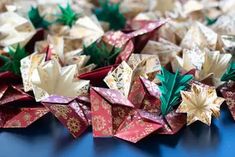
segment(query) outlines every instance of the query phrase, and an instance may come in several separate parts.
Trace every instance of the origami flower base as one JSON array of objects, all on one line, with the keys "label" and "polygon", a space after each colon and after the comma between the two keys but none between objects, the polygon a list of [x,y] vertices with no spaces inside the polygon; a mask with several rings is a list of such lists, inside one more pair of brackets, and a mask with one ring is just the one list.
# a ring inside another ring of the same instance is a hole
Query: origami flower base
[{"label": "origami flower base", "polygon": [[68,97],[56,96],[50,96],[48,97],[42,101],[44,106],[46,106],[55,117],[67,128],[74,138],[76,138],[80,136],[87,128],[89,125],[88,118],[87,120],[86,113],[87,107],[83,104],[78,102],[76,99]]},{"label": "origami flower base", "polygon": [[130,113],[132,108],[134,107],[124,95],[119,91],[110,89],[93,87],[90,92],[91,106],[92,116],[92,120],[93,136],[96,137],[106,137],[113,136],[116,132],[118,128],[125,118]]},{"label": "origami flower base", "polygon": [[0,110],[0,128],[24,128],[28,126],[43,116],[48,113],[48,109],[47,109],[44,107],[31,107],[15,108],[5,107],[1,107]]},{"label": "origami flower base", "polygon": [[235,120],[235,82],[229,82],[225,84],[224,84],[222,88],[221,87],[220,91],[225,99],[227,105],[234,120]]}]

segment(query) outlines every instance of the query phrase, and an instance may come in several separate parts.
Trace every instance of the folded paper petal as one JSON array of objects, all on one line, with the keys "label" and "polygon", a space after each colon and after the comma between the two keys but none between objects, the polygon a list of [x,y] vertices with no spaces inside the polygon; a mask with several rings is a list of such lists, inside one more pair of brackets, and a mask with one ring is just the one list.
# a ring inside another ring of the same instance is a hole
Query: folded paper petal
[{"label": "folded paper petal", "polygon": [[198,120],[210,126],[211,122],[211,119],[212,115],[216,117],[219,117],[220,113],[220,105],[223,103],[224,99],[220,97],[217,97],[216,91],[214,87],[206,86],[201,86],[196,84],[192,84],[190,92],[186,91],[182,91],[181,94],[182,98],[182,102],[178,108],[177,111],[179,113],[187,113],[187,125],[189,125]]},{"label": "folded paper petal", "polygon": [[14,108],[1,108],[0,111],[0,128],[25,128],[27,127],[36,121],[43,116],[48,113],[48,109],[47,109],[43,107],[32,107],[30,108]]},{"label": "folded paper petal", "polygon": [[36,101],[40,101],[50,95],[55,95],[73,97],[84,94],[87,94],[89,86],[89,81],[83,80],[76,80],[75,75],[77,71],[76,65],[72,65],[61,68],[61,67],[57,61],[53,60],[50,61],[46,62],[41,66],[34,70],[31,81],[32,81],[33,85],[33,90],[35,97]]},{"label": "folded paper petal", "polygon": [[132,107],[134,107],[122,93],[118,91],[109,89],[99,88],[96,87],[91,89],[90,94],[91,107],[92,115],[92,120],[93,136],[96,137],[102,137],[113,136],[116,132],[119,126],[125,118],[130,112]]},{"label": "folded paper petal", "polygon": [[78,137],[86,130],[89,125],[89,124],[83,109],[83,104],[79,103],[76,99],[62,96],[50,96],[43,100],[43,105],[47,107],[53,115],[55,115],[62,124],[69,130],[73,137],[77,138]]},{"label": "folded paper petal", "polygon": [[5,46],[9,46],[20,43],[22,47],[23,46],[32,38],[32,37],[35,33],[36,32],[31,23],[26,19],[13,12],[6,12],[0,14],[0,46],[7,47]]},{"label": "folded paper petal", "polygon": [[157,130],[160,128],[161,128],[161,123],[157,123],[146,118],[141,116],[138,112],[135,112],[131,115],[127,116],[124,122],[122,123],[117,132],[115,135],[115,137],[117,137],[121,139],[135,143],[139,141]]}]

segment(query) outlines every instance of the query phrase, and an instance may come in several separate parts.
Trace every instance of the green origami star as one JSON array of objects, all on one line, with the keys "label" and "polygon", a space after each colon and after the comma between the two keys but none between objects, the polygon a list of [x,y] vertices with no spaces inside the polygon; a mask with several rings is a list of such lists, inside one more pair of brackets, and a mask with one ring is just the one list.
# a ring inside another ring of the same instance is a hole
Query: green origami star
[{"label": "green origami star", "polygon": [[171,110],[172,112],[173,107],[177,105],[179,101],[180,96],[180,92],[181,90],[185,90],[187,88],[188,82],[194,77],[191,75],[180,75],[178,69],[175,74],[173,74],[168,71],[163,67],[162,68],[161,74],[157,74],[156,76],[161,82],[161,86],[159,86],[161,93],[161,98],[160,96],[161,104],[161,112],[163,116],[166,116]]},{"label": "green origami star", "polygon": [[94,11],[94,12],[99,20],[102,21],[108,22],[110,24],[110,28],[116,30],[118,30],[124,28],[126,23],[126,20],[123,14],[119,12],[119,9],[120,3],[112,3],[108,0],[101,0],[99,1],[101,8],[96,8]]},{"label": "green origami star", "polygon": [[59,7],[61,12],[62,13],[57,15],[58,17],[57,22],[67,26],[72,27],[76,21],[80,16],[81,15],[73,11],[70,5],[68,3],[67,5],[64,9],[60,4]]},{"label": "green origami star", "polygon": [[36,29],[37,28],[41,28],[48,29],[48,27],[51,23],[44,19],[44,16],[41,16],[39,12],[38,8],[32,7],[30,11],[28,12],[28,16],[30,20]]},{"label": "green origami star", "polygon": [[107,48],[107,46],[102,42],[99,44],[95,42],[94,43],[87,47],[84,46],[83,51],[84,54],[90,56],[89,62],[86,64],[90,64],[93,63],[97,65],[97,67],[101,67],[114,64],[116,59],[116,58],[120,52],[121,49],[113,47],[111,50]]},{"label": "green origami star", "polygon": [[10,71],[18,75],[20,75],[20,60],[28,55],[23,47],[22,49],[18,43],[16,50],[12,47],[9,48],[9,53],[8,51],[7,56],[3,55],[0,55],[0,59],[3,64],[0,68],[0,72]]}]

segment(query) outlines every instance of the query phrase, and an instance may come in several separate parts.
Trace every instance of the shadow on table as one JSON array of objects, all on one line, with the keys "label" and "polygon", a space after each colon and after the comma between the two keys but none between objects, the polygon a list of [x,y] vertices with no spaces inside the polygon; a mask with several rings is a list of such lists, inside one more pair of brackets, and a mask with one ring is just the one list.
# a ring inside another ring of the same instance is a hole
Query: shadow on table
[{"label": "shadow on table", "polygon": [[215,149],[219,144],[221,140],[220,137],[220,133],[218,127],[212,122],[211,126],[210,127],[200,122],[195,122],[195,123],[186,128],[183,133],[185,135],[182,137],[182,141],[181,143],[185,150],[202,150]]}]

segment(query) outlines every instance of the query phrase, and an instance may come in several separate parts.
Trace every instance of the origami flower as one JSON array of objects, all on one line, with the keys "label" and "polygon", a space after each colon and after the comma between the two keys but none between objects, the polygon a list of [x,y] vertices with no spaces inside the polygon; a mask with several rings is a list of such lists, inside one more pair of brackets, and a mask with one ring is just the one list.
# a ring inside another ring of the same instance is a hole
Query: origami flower
[{"label": "origami flower", "polygon": [[211,52],[209,51],[205,53],[205,60],[203,64],[202,65],[202,69],[196,73],[196,79],[199,80],[204,80],[212,75],[212,83],[216,86],[217,86],[222,83],[220,83],[220,79],[228,66],[230,61],[232,57],[232,55],[230,54],[222,54],[218,51]]},{"label": "origami flower", "polygon": [[141,76],[146,78],[153,79],[152,76],[153,75],[155,76],[156,73],[160,72],[161,66],[158,57],[154,55],[134,54],[132,54],[128,60],[127,63],[124,61],[104,78],[104,81],[110,89],[115,89],[120,91],[127,97],[129,94],[130,89],[133,82],[134,81]]},{"label": "origami flower", "polygon": [[218,36],[214,31],[209,28],[198,22],[195,22],[188,31],[181,42],[180,46],[184,48],[190,49],[192,47],[198,47],[202,49],[207,48],[211,50],[215,50],[217,41],[218,40]]},{"label": "origami flower", "polygon": [[196,72],[195,76],[196,80],[203,81],[204,83],[217,86],[221,84],[221,83],[220,79],[228,66],[231,59],[232,55],[227,53],[223,54],[218,51],[206,51],[208,50],[202,51],[196,47],[192,48],[194,49],[188,50],[184,50],[183,53],[183,58],[176,56],[172,63],[173,70],[179,69],[185,71],[189,71],[195,68]]},{"label": "origami flower", "polygon": [[1,104],[0,113],[0,128],[24,128],[30,125],[46,114],[48,113],[48,109],[47,109],[40,104],[35,102],[33,98],[29,95],[28,94],[23,92],[19,83],[20,83],[19,78],[9,72],[3,72],[5,73],[0,73],[0,106]]},{"label": "origami flower", "polygon": [[45,63],[34,70],[32,75],[31,80],[33,84],[33,90],[35,97],[36,101],[40,101],[45,98],[51,95],[53,95],[75,97],[82,94],[86,94],[88,92],[89,82],[90,81],[82,80],[76,80],[75,75],[77,71],[77,69],[76,65],[72,65],[68,66],[62,68],[57,61],[53,60],[46,62]]},{"label": "origami flower", "polygon": [[[32,90],[32,84],[31,79],[33,72],[34,69],[43,64],[46,60],[50,60],[53,59],[58,61],[62,66],[66,66],[75,64],[77,66],[77,70],[76,75],[87,72],[92,70],[95,66],[94,64],[86,65],[89,59],[89,56],[81,55],[81,49],[79,49],[79,42],[71,40],[66,40],[65,38],[61,37],[52,36],[48,36],[48,41],[41,41],[36,43],[38,51],[26,57],[21,60],[21,67],[20,67],[24,88],[25,91],[29,91]],[[69,42],[71,44],[66,44]],[[39,48],[42,47],[44,48]]]},{"label": "origami flower", "polygon": [[113,136],[116,132],[119,126],[126,116],[131,112],[131,108],[133,108],[134,107],[132,103],[120,92],[117,90],[103,88],[93,87],[90,92],[91,107],[92,115],[92,120],[93,136],[96,137],[102,137]]},{"label": "origami flower", "polygon": [[220,105],[223,103],[224,99],[220,97],[217,97],[217,95],[216,91],[214,87],[204,86],[200,86],[196,84],[192,84],[190,92],[186,91],[182,91],[181,94],[182,98],[182,102],[178,108],[177,111],[179,113],[187,113],[187,125],[189,125],[198,120],[210,126],[211,122],[211,119],[212,115],[216,117],[219,117],[220,113]]}]

